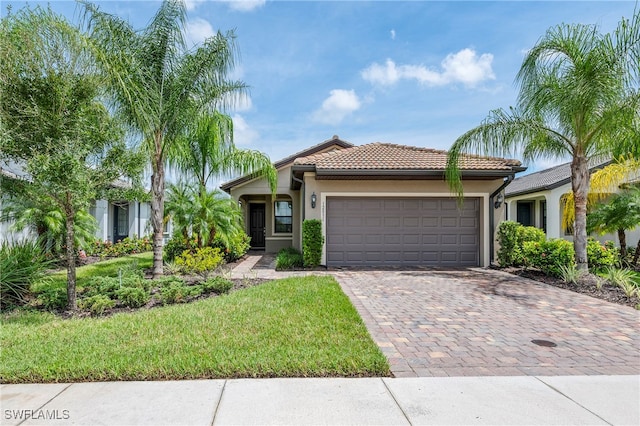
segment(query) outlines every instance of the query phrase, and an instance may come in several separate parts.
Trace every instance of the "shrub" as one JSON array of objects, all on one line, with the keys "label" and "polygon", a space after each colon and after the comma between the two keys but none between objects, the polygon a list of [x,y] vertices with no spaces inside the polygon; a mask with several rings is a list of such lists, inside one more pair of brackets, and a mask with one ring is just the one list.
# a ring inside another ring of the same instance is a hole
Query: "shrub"
[{"label": "shrub", "polygon": [[218,294],[225,294],[229,292],[233,287],[233,282],[227,279],[220,276],[218,276],[205,281],[201,285],[203,291],[208,292],[214,292]]},{"label": "shrub", "polygon": [[303,258],[304,267],[315,267],[320,265],[322,254],[322,249],[324,241],[322,234],[322,225],[320,220],[314,219],[308,219],[303,221],[302,232]]},{"label": "shrub", "polygon": [[521,226],[517,228],[517,243],[520,248],[526,242],[542,242],[546,240],[546,236],[543,230],[532,226]]},{"label": "shrub", "polygon": [[218,248],[205,247],[203,248],[199,248],[192,252],[186,250],[179,256],[175,260],[176,265],[180,267],[183,272],[187,274],[195,274],[199,275],[206,280],[211,272],[215,271],[220,266],[224,263],[224,259]]},{"label": "shrub", "polygon": [[125,306],[133,308],[138,308],[145,305],[149,301],[150,297],[149,293],[146,289],[139,287],[123,287],[115,291],[115,294],[117,297]]},{"label": "shrub", "polygon": [[66,288],[60,287],[53,287],[47,286],[37,293],[37,304],[47,310],[60,310],[64,309],[67,305],[67,293]]},{"label": "shrub", "polygon": [[166,276],[158,279],[154,280],[155,284],[160,287],[168,287],[175,284],[184,285],[185,285],[185,281],[181,278],[176,276]]},{"label": "shrub", "polygon": [[250,247],[250,237],[243,232],[237,232],[236,234],[229,238],[229,243],[225,244],[220,235],[217,234],[212,244],[212,247],[220,249],[224,256],[225,262],[233,262],[239,259],[246,254]]},{"label": "shrub", "polygon": [[497,238],[500,248],[497,253],[497,257],[501,267],[515,266],[519,262],[520,254],[520,248],[518,244],[518,229],[522,227],[519,223],[512,221],[502,221],[498,227]]},{"label": "shrub", "polygon": [[590,237],[587,242],[587,257],[589,266],[591,269],[600,270],[607,268],[613,267],[616,263],[617,256],[616,251],[602,245],[596,240]]},{"label": "shrub", "polygon": [[276,262],[276,270],[286,270],[298,268],[302,268],[304,266],[304,262],[303,255],[299,251],[294,248],[284,248],[278,252],[275,262]]},{"label": "shrub", "polygon": [[114,243],[110,241],[102,241],[96,240],[88,247],[86,251],[88,255],[104,257],[117,257],[141,252],[150,251],[153,249],[152,241],[150,237],[139,238],[135,237],[131,238],[126,237],[121,241]]},{"label": "shrub", "polygon": [[197,240],[193,238],[189,240],[185,239],[181,234],[175,234],[164,246],[164,260],[167,262],[171,262],[175,260],[175,258],[182,254],[185,250],[189,250],[197,246]]},{"label": "shrub", "polygon": [[78,301],[78,308],[85,310],[89,310],[92,314],[97,315],[103,314],[107,310],[113,308],[115,305],[115,301],[111,299],[107,296],[98,294],[87,298],[84,298]]},{"label": "shrub", "polygon": [[174,280],[169,282],[169,284],[160,289],[160,299],[163,304],[185,303],[190,297],[194,297],[200,295],[202,292],[202,287],[198,286],[189,286],[185,285],[184,281],[178,281]]},{"label": "shrub", "polygon": [[544,242],[525,242],[522,249],[523,261],[525,265],[537,268],[546,274],[558,277],[562,275],[561,267],[567,267],[574,263],[574,250],[571,242],[561,239],[552,239]]},{"label": "shrub", "polygon": [[88,297],[96,295],[103,295],[112,298],[117,298],[117,291],[123,288],[138,288],[148,292],[152,283],[144,279],[139,275],[134,272],[123,272],[119,277],[107,277],[101,276],[90,279],[84,291]]},{"label": "shrub", "polygon": [[12,242],[5,241],[0,246],[0,310],[11,306],[24,304],[24,298],[29,292],[32,283],[43,278],[46,270],[52,263],[52,260],[47,260],[45,254],[40,245],[37,241],[26,241]]}]

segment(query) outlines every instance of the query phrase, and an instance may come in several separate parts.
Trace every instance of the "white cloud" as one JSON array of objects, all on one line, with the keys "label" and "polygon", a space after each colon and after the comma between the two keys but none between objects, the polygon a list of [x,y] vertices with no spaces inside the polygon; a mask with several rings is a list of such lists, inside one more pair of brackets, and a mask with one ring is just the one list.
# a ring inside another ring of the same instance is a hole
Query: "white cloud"
[{"label": "white cloud", "polygon": [[196,8],[205,1],[203,0],[185,0],[185,5],[187,10],[190,11],[194,10]]},{"label": "white cloud", "polygon": [[324,100],[320,109],[315,112],[313,117],[315,121],[327,124],[338,124],[347,116],[361,107],[361,102],[354,90],[335,89],[330,91],[330,96]]},{"label": "white cloud", "polygon": [[189,47],[199,44],[205,41],[206,39],[215,35],[215,32],[212,26],[207,20],[200,18],[195,18],[187,22],[185,30],[185,41]]},{"label": "white cloud", "polygon": [[262,6],[266,3],[266,0],[222,0],[223,2],[228,3],[229,7],[233,10],[245,12],[251,11]]},{"label": "white cloud", "polygon": [[390,32],[391,39],[394,40],[395,40],[396,36],[396,32],[393,28]]},{"label": "white cloud", "polygon": [[238,146],[249,146],[253,145],[259,139],[260,135],[255,129],[251,128],[244,118],[238,114],[234,114],[232,118],[234,127],[234,144]]},{"label": "white cloud", "polygon": [[392,59],[387,59],[384,65],[374,63],[361,72],[362,77],[373,84],[392,85],[402,79],[416,80],[422,84],[433,86],[440,86],[450,84],[461,83],[467,86],[472,87],[483,81],[495,79],[492,67],[493,55],[488,53],[478,56],[474,50],[467,48],[455,53],[448,54],[445,59],[441,61],[441,70],[434,70],[421,65],[397,65]]}]

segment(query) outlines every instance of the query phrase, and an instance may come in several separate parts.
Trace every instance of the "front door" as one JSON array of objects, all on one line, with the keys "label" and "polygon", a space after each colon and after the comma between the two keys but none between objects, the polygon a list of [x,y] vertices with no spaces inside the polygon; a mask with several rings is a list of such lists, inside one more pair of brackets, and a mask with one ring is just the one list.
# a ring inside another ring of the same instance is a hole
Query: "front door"
[{"label": "front door", "polygon": [[114,212],[113,221],[113,242],[115,243],[124,239],[128,237],[129,220],[128,219],[128,208],[125,206],[113,205]]},{"label": "front door", "polygon": [[250,231],[249,235],[251,238],[251,248],[265,248],[265,235],[266,231],[265,224],[265,204],[255,204],[253,203],[249,205],[250,207]]}]

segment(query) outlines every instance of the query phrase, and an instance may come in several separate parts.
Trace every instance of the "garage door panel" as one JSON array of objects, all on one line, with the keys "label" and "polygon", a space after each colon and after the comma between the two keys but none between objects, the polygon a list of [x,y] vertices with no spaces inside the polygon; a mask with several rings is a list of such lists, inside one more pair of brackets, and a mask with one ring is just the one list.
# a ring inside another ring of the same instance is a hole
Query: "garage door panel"
[{"label": "garage door panel", "polygon": [[444,245],[457,245],[459,242],[458,235],[454,235],[450,234],[448,235],[442,235],[441,238],[441,244]]},{"label": "garage door panel", "polygon": [[459,223],[461,228],[471,228],[475,229],[477,226],[477,219],[474,217],[461,217]]},{"label": "garage door panel", "polygon": [[458,227],[459,219],[454,217],[441,217],[440,223],[442,227],[446,227],[451,228]]},{"label": "garage door panel", "polygon": [[461,211],[455,198],[355,198],[328,197],[327,202],[327,266],[404,265],[451,266],[477,266],[479,262],[479,199],[466,199]]}]

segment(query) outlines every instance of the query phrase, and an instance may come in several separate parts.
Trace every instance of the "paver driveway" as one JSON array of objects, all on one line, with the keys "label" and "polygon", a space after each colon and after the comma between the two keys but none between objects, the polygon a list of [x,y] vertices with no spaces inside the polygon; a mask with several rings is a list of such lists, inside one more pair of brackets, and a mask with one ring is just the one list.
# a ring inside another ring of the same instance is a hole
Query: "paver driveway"
[{"label": "paver driveway", "polygon": [[[471,269],[455,271],[336,271],[332,273],[355,305],[376,342],[389,359],[392,371],[396,377],[432,376],[640,374],[640,312],[631,308],[610,303],[497,271]],[[537,346],[531,340],[544,340],[556,343],[556,347]]]}]

